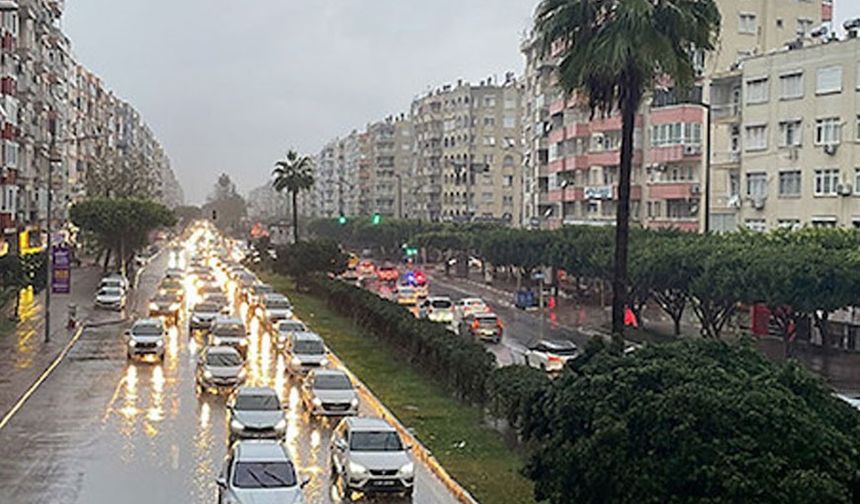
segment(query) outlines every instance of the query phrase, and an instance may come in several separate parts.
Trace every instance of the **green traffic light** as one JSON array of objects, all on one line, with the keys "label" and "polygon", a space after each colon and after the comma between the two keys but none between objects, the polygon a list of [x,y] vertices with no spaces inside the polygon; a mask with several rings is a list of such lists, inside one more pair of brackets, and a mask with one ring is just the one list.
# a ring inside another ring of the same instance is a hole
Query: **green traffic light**
[{"label": "green traffic light", "polygon": [[338,223],[341,225],[345,225],[347,222],[347,217],[343,215],[340,215],[338,219]]},{"label": "green traffic light", "polygon": [[378,225],[380,224],[382,220],[382,216],[379,214],[377,213],[372,216],[372,218],[371,223],[374,225]]}]

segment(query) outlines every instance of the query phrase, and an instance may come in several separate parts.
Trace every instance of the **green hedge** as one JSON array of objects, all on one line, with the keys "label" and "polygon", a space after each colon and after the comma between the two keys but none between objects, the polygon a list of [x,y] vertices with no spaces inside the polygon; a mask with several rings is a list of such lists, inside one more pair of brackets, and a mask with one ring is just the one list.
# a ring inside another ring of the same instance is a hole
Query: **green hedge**
[{"label": "green hedge", "polygon": [[482,345],[462,338],[436,323],[417,319],[405,309],[372,293],[342,282],[322,276],[314,276],[305,280],[305,286],[314,294],[324,299],[333,308],[342,314],[351,318],[401,353],[416,367],[436,377],[460,398],[475,403],[483,404],[487,399],[487,383],[495,367],[495,358]]}]

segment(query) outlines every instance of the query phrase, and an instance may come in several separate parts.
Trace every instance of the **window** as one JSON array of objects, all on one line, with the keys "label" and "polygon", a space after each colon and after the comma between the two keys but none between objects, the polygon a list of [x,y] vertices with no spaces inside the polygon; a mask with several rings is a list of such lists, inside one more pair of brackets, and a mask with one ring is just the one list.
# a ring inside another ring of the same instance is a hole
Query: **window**
[{"label": "window", "polygon": [[839,169],[820,169],[814,171],[814,194],[817,196],[828,196],[837,194],[836,189],[839,182]]},{"label": "window", "polygon": [[493,146],[497,143],[495,137],[489,136],[491,137],[484,137],[483,142],[484,145],[489,146]]},{"label": "window", "polygon": [[801,145],[801,120],[788,120],[780,123],[780,146],[797,146]]},{"label": "window", "polygon": [[779,173],[779,196],[796,196],[800,195],[801,185],[801,172],[797,170],[795,171],[785,171]]},{"label": "window", "polygon": [[800,229],[801,225],[799,219],[779,219],[777,224],[779,228],[794,230]]},{"label": "window", "polygon": [[819,228],[835,228],[837,224],[837,219],[834,217],[814,217],[811,221],[811,226]]},{"label": "window", "polygon": [[767,228],[765,219],[745,219],[745,225],[749,230],[757,232],[766,232]]},{"label": "window", "polygon": [[856,115],[855,135],[855,139],[860,142],[860,115]]},{"label": "window", "polygon": [[493,117],[484,117],[483,120],[483,125],[486,127],[495,125],[495,118]]},{"label": "window", "polygon": [[747,195],[751,197],[763,197],[767,195],[767,177],[766,173],[758,172],[760,173],[751,173],[747,174]]},{"label": "window", "polygon": [[784,100],[789,99],[803,98],[803,82],[802,73],[798,72],[793,74],[783,75],[780,77],[781,93],[780,98]]},{"label": "window", "polygon": [[731,171],[729,175],[728,188],[729,196],[734,197],[740,195],[740,180],[739,173],[735,171]]},{"label": "window", "polygon": [[812,29],[813,21],[810,19],[799,18],[797,20],[796,31],[797,35],[802,36],[806,36],[810,33]]},{"label": "window", "polygon": [[502,177],[502,186],[505,187],[512,187],[513,185],[513,181],[514,177],[511,175],[506,175]]},{"label": "window", "polygon": [[842,86],[842,66],[836,66],[822,67],[817,70],[817,80],[816,93],[821,94],[841,92]]},{"label": "window", "polygon": [[768,78],[760,78],[756,79],[748,80],[746,84],[747,86],[747,104],[764,103],[768,101]]},{"label": "window", "polygon": [[755,150],[763,150],[767,148],[767,129],[766,125],[756,125],[746,127],[746,150],[750,151]]},{"label": "window", "polygon": [[855,168],[854,187],[854,193],[856,194],[860,194],[860,168]]},{"label": "window", "polygon": [[505,128],[514,128],[516,125],[516,121],[515,117],[511,116],[505,116],[503,120],[503,124]]},{"label": "window", "polygon": [[487,107],[495,107],[496,103],[496,101],[495,96],[486,96],[484,99],[484,106]]},{"label": "window", "polygon": [[18,159],[18,145],[14,143],[5,142],[3,146],[3,163],[5,167],[12,168],[16,168]]},{"label": "window", "polygon": [[738,29],[739,33],[750,34],[757,34],[757,24],[756,15],[751,13],[740,13],[739,16],[739,22]]},{"label": "window", "polygon": [[840,143],[841,139],[841,125],[840,118],[836,117],[816,119],[816,145],[836,145]]}]

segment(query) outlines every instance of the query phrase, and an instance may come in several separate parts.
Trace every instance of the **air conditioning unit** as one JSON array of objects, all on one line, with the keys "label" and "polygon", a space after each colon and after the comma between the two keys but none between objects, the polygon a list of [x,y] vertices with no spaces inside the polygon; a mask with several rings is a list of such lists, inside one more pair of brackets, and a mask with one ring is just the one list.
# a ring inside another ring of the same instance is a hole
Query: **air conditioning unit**
[{"label": "air conditioning unit", "polygon": [[837,153],[838,149],[838,144],[825,144],[823,147],[823,151],[827,154],[831,156],[833,156]]},{"label": "air conditioning unit", "polygon": [[838,195],[845,196],[851,196],[853,189],[851,183],[838,183],[836,187],[836,191]]},{"label": "air conditioning unit", "polygon": [[753,208],[758,210],[762,210],[765,206],[766,201],[766,197],[762,195],[757,195],[753,197],[752,202]]},{"label": "air conditioning unit", "polygon": [[701,193],[701,188],[700,184],[692,184],[690,188],[691,195],[700,195]]},{"label": "air conditioning unit", "polygon": [[684,148],[684,152],[683,150],[685,156],[690,156],[697,155],[701,154],[701,146],[697,145],[685,145]]}]

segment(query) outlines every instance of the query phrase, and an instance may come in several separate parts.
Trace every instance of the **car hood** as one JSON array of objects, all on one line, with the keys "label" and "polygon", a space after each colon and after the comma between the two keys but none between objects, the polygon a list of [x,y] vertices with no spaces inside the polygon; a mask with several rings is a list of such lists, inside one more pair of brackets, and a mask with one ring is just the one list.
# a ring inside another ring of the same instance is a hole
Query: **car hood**
[{"label": "car hood", "polygon": [[266,411],[244,410],[234,410],[231,417],[247,427],[260,428],[274,427],[284,416],[283,411],[279,410]]},{"label": "car hood", "polygon": [[130,340],[140,343],[154,343],[159,341],[163,341],[163,336],[138,336],[132,335]]},{"label": "car hood", "polygon": [[265,311],[267,315],[274,316],[284,316],[288,317],[288,318],[292,316],[292,310],[284,308],[266,308]]},{"label": "car hood", "polygon": [[118,295],[97,294],[96,298],[98,301],[107,302],[112,302],[121,300],[122,296]]},{"label": "car hood", "polygon": [[191,316],[200,319],[213,319],[219,316],[221,312],[211,312],[194,311]]},{"label": "car hood", "polygon": [[284,488],[252,489],[233,489],[232,493],[238,500],[241,504],[298,504],[304,502],[302,491],[298,486]]},{"label": "car hood", "polygon": [[410,461],[406,451],[376,452],[360,452],[350,451],[350,458],[351,460],[360,464],[371,470],[399,470],[402,466]]},{"label": "car hood", "polygon": [[178,301],[161,301],[157,302],[153,302],[154,305],[160,309],[164,308],[165,309],[169,309],[174,303],[178,304]]},{"label": "car hood", "polygon": [[220,366],[213,366],[205,365],[203,370],[209,371],[214,377],[223,378],[233,378],[238,376],[242,368],[241,366],[234,366],[230,367]]},{"label": "car hood", "polygon": [[319,365],[322,360],[326,358],[325,354],[295,354],[294,356],[303,364],[315,364]]},{"label": "car hood", "polygon": [[358,397],[355,390],[337,390],[315,389],[313,391],[315,397],[319,398],[322,402],[329,403],[347,403]]}]

